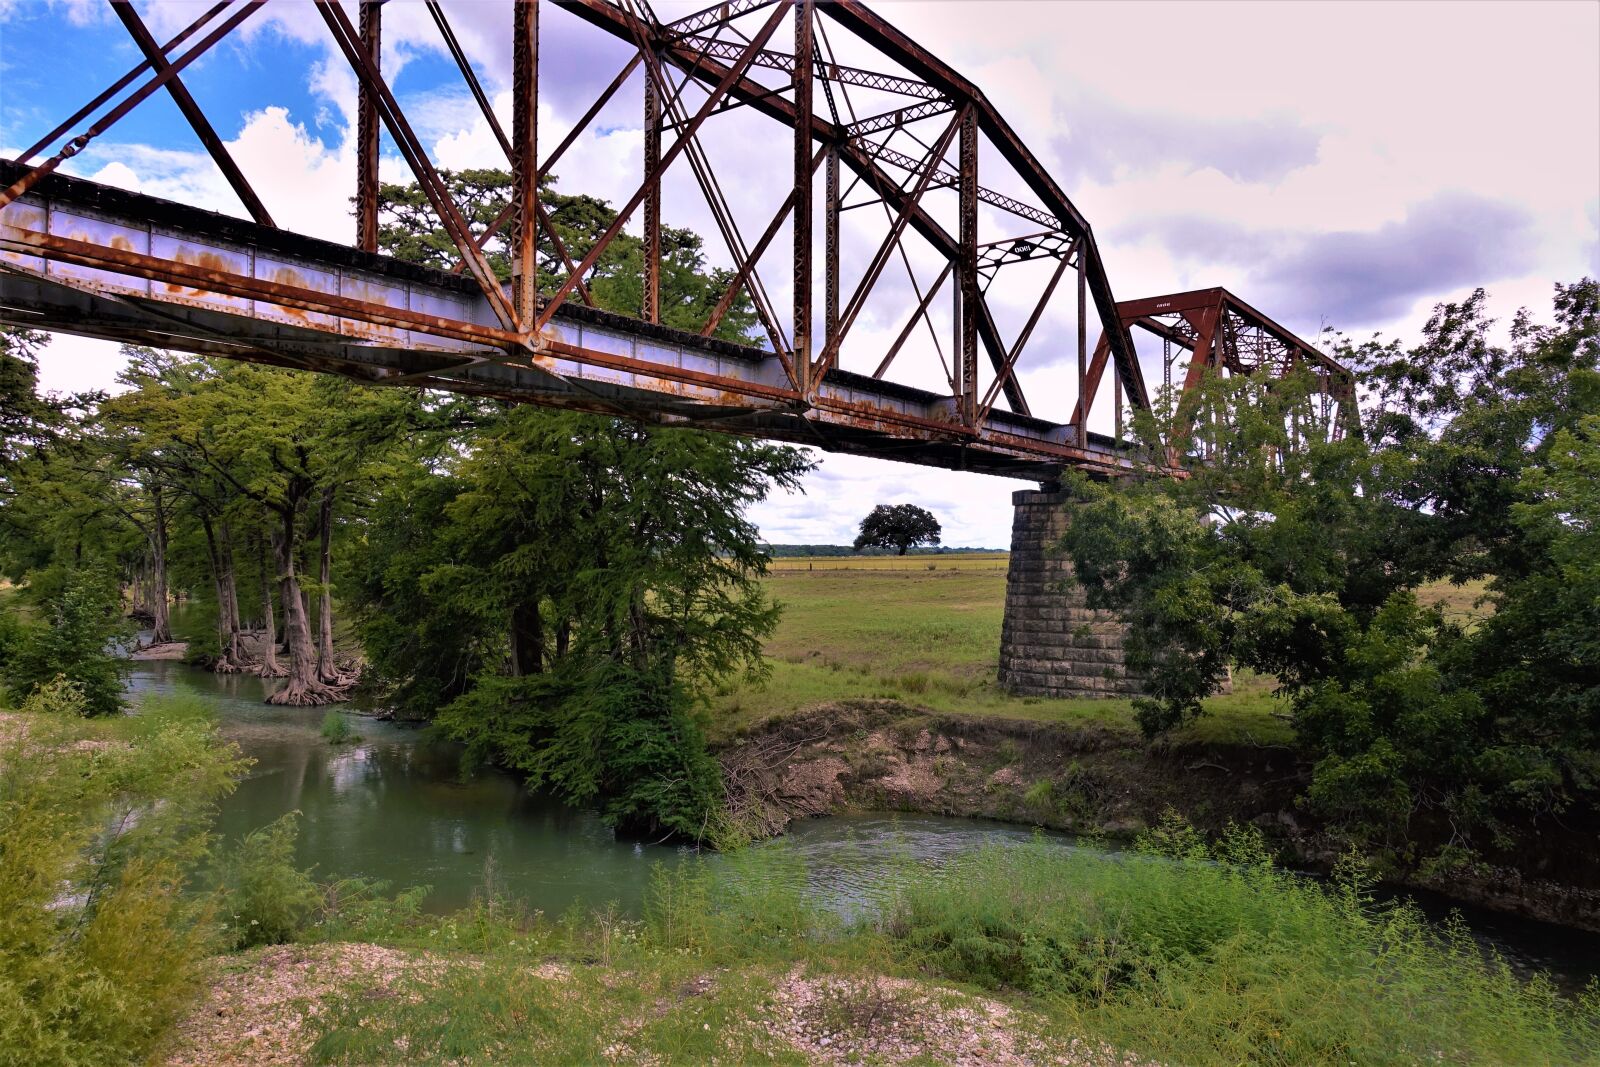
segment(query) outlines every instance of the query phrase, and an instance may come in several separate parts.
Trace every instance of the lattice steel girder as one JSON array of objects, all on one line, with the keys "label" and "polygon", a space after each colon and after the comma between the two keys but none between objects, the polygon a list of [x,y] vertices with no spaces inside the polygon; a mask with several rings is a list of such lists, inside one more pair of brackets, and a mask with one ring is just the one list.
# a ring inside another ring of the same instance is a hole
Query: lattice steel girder
[{"label": "lattice steel girder", "polygon": [[[833,370],[817,384],[808,409],[774,355],[579,306],[565,305],[529,350],[522,335],[501,326],[478,287],[469,279],[101,185],[56,176],[0,214],[0,303],[6,322],[284,366],[335,372],[370,383],[420,386],[612,413],[658,422],[736,420],[739,431],[815,444],[841,451],[1037,480],[1063,465],[1110,476],[1131,471],[1132,463],[1102,438],[1077,446],[1070,427],[996,411],[977,429],[962,425],[951,397]],[[14,179],[21,167],[0,162],[0,180]]]},{"label": "lattice steel girder", "polygon": [[729,2],[718,3],[701,11],[677,20],[664,27],[668,36],[678,37],[696,34],[706,29],[723,24],[750,12],[772,5],[781,0],[729,0]]},{"label": "lattice steel girder", "polygon": [[946,100],[932,100],[898,109],[857,121],[845,127],[845,135],[851,138],[862,138],[869,134],[899,127],[928,118],[947,113],[955,108],[954,103]]},{"label": "lattice steel girder", "polygon": [[1136,326],[1193,352],[1184,383],[1184,394],[1174,420],[1174,432],[1181,435],[1192,429],[1193,407],[1188,398],[1208,367],[1227,368],[1231,373],[1250,374],[1269,367],[1280,378],[1302,364],[1316,371],[1320,391],[1336,401],[1339,414],[1334,433],[1355,433],[1360,427],[1353,375],[1346,368],[1221,287],[1121,302],[1119,310],[1126,326]]},{"label": "lattice steel girder", "polygon": [[[813,141],[837,146],[842,161],[865,182],[872,192],[896,208],[906,204],[910,196],[855,142],[842,138],[839,127],[814,113],[811,123]],[[653,30],[616,5],[600,0],[561,0],[562,6],[590,23],[629,43],[640,33],[653,34]],[[727,94],[759,112],[793,127],[797,119],[792,101],[771,94],[768,87],[742,76],[732,83]],[[703,83],[715,85],[727,74],[729,67],[680,41],[662,47],[662,58]],[[958,246],[955,237],[918,206],[911,205],[909,225],[947,259],[956,256]],[[984,302],[979,298],[979,338],[996,373],[1003,367],[1008,354]],[[1004,392],[1014,411],[1025,414],[1030,410],[1015,377],[1008,379]],[[830,10],[830,3],[819,10]]]},{"label": "lattice steel girder", "polygon": [[[833,82],[933,100],[942,98],[938,90],[924,83],[893,75],[832,63],[821,63],[816,72],[820,77]],[[697,35],[664,38],[664,43],[690,47],[718,59],[736,59],[742,48],[740,42]],[[795,55],[772,49],[763,49],[756,53],[750,65],[792,74],[795,66]]]},{"label": "lattice steel girder", "polygon": [[[1163,332],[1140,320],[1159,321],[1158,316],[1180,315],[1208,308],[1214,308],[1234,319],[1273,338],[1297,357],[1353,385],[1353,380],[1348,370],[1301,338],[1243,301],[1225,289],[1218,287],[1121,302],[1118,306],[1119,314],[1127,325],[1137,324],[1158,334]],[[1186,333],[1180,328],[1170,334],[1170,339],[1187,347],[1193,347],[1192,333]]]},{"label": "lattice steel girder", "polygon": [[835,0],[821,9],[831,18],[855,32],[889,58],[948,97],[973,103],[977,110],[980,129],[1044,205],[1061,220],[1057,227],[1083,238],[1087,286],[1110,341],[1113,356],[1132,403],[1143,409],[1150,405],[1130,334],[1119,319],[1117,307],[1089,224],[1014,131],[973,84],[857,0]]}]

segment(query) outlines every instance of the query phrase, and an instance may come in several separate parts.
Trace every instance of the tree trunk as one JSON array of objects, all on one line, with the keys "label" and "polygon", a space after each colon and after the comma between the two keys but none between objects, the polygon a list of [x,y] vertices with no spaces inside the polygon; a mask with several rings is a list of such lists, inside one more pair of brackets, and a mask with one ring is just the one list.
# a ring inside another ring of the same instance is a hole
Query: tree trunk
[{"label": "tree trunk", "polygon": [[333,640],[333,608],[331,592],[331,545],[335,491],[330,485],[322,490],[319,511],[319,536],[320,540],[318,624],[318,679],[329,685],[346,686],[354,682],[354,677],[341,672],[335,663]]},{"label": "tree trunk", "polygon": [[243,667],[239,661],[237,604],[232,589],[231,559],[226,561],[211,516],[203,507],[198,512],[205,539],[213,579],[217,610],[217,630],[219,641],[219,652],[210,669],[217,673],[235,673]]},{"label": "tree trunk", "polygon": [[246,661],[241,644],[241,623],[235,563],[228,521],[224,518],[219,520],[219,563],[220,567],[219,586],[227,604],[228,630],[224,637],[223,657],[231,664],[233,670],[245,670]]},{"label": "tree trunk", "polygon": [[339,688],[327,685],[318,678],[316,649],[312,639],[304,595],[297,577],[295,555],[296,509],[292,505],[281,510],[281,523],[272,530],[272,541],[279,568],[279,582],[290,661],[285,684],[267,698],[267,703],[276,705],[311,706],[336,702],[345,699]]},{"label": "tree trunk", "polygon": [[544,638],[542,617],[538,599],[534,597],[517,605],[512,611],[511,641],[512,673],[519,677],[541,673],[543,669]]},{"label": "tree trunk", "polygon": [[149,539],[151,553],[152,583],[150,608],[153,620],[152,644],[167,644],[173,642],[167,591],[167,527],[165,510],[159,485],[151,486],[151,496],[154,512]]},{"label": "tree trunk", "polygon": [[264,677],[283,677],[288,673],[278,661],[276,650],[276,622],[273,604],[273,592],[269,578],[266,552],[258,536],[257,545],[260,565],[259,570],[261,591],[263,632],[260,643],[261,662],[257,673]]}]

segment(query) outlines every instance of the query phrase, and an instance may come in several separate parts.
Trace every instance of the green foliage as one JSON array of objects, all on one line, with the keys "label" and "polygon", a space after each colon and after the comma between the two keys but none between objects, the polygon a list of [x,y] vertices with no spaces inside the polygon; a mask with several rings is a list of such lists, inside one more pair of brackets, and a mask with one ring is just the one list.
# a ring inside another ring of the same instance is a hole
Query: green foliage
[{"label": "green foliage", "polygon": [[[653,1062],[799,1062],[794,1048],[767,1041],[780,976],[919,975],[971,984],[1006,1003],[1009,1035],[1044,1062],[1081,1059],[1085,1042],[1137,1058],[1188,1064],[1586,1063],[1600,1035],[1600,997],[1563,998],[1541,976],[1526,981],[1480,949],[1462,926],[1430,927],[1409,906],[1374,903],[1357,866],[1347,867],[1332,887],[1273,869],[1256,835],[1236,829],[1210,845],[1187,825],[1170,818],[1146,835],[1134,855],[1094,853],[1047,841],[979,850],[940,868],[907,862],[882,908],[848,925],[809,895],[806,864],[781,842],[655,873],[643,920],[620,919],[610,909],[552,920],[483,900],[457,916],[417,916],[398,944],[434,950],[404,980],[379,992],[356,983],[339,990],[317,1018],[313,1059],[343,1063],[405,1062],[649,1060]],[[854,1004],[844,988],[838,1004],[811,1006],[842,1025]],[[916,1017],[901,1015],[895,1040],[927,1040]]]},{"label": "green foliage", "polygon": [[879,504],[861,521],[858,534],[853,543],[853,548],[858,551],[867,548],[894,549],[900,557],[906,555],[909,548],[918,545],[939,545],[942,527],[932,514],[919,506],[908,504],[885,505]]},{"label": "green foliage", "polygon": [[351,726],[346,715],[336,710],[329,710],[324,716],[320,729],[321,736],[329,743],[335,745],[347,744],[360,739]]},{"label": "green foliage", "polygon": [[611,419],[517,408],[483,421],[472,443],[441,471],[413,471],[374,512],[385,519],[355,552],[352,592],[370,662],[411,715],[432,716],[478,760],[496,759],[573,802],[598,804],[608,821],[644,831],[703,837],[720,802],[720,780],[692,711],[696,703],[731,676],[757,677],[763,670],[762,643],[778,616],[758,582],[767,560],[742,510],[778,485],[792,487],[810,463],[794,449],[684,431],[653,430]]},{"label": "green foliage", "polygon": [[[1600,516],[1593,488],[1600,410],[1600,287],[1586,281],[1556,289],[1554,326],[1540,326],[1519,314],[1507,348],[1491,345],[1483,295],[1437,309],[1415,349],[1375,342],[1341,348],[1371,393],[1364,437],[1325,442],[1307,427],[1311,382],[1211,381],[1200,398],[1217,417],[1200,419],[1200,437],[1174,446],[1209,457],[1182,482],[1158,480],[1112,489],[1081,482],[1064,546],[1094,605],[1122,610],[1130,621],[1129,666],[1147,673],[1150,694],[1137,705],[1141,724],[1152,735],[1193,719],[1232,665],[1276,678],[1291,706],[1296,735],[1317,762],[1306,804],[1349,837],[1414,862],[1419,837],[1456,849],[1510,846],[1520,825],[1600,799],[1600,584],[1594,531]],[[1487,580],[1493,614],[1470,629],[1417,602],[1416,586],[1434,579]]]},{"label": "green foliage", "polygon": [[288,812],[273,822],[246,835],[235,847],[222,855],[217,864],[216,878],[224,935],[235,949],[292,941],[304,929],[323,897],[309,873],[294,866],[298,812]]},{"label": "green foliage", "polygon": [[1590,1052],[1600,1033],[1596,1004],[1565,1001],[1543,978],[1523,983],[1500,960],[1488,959],[1463,928],[1449,927],[1444,940],[1407,905],[1380,906],[1364,895],[1359,881],[1345,881],[1334,892],[1272,867],[1257,836],[1236,830],[1210,848],[1189,829],[1169,822],[1144,840],[1139,855],[1119,857],[1076,852],[1051,843],[985,849],[908,885],[885,927],[907,958],[935,974],[998,990],[1020,990],[1045,999],[1063,1031],[1093,1034],[1163,1061],[1202,1064],[1412,1063],[1424,1060],[1495,1063],[1567,1062]]},{"label": "green foliage", "polygon": [[193,704],[179,701],[146,701],[140,715],[108,723],[87,723],[78,715],[15,715],[0,741],[0,1063],[93,1064],[136,1061],[148,1053],[187,1002],[196,981],[196,963],[213,948],[211,906],[189,890],[189,876],[210,848],[207,830],[216,801],[230,791],[247,765]]},{"label": "green foliage", "polygon": [[108,715],[122,708],[121,683],[126,661],[116,654],[116,642],[126,631],[116,612],[120,603],[115,584],[95,569],[65,571],[60,589],[49,593],[39,604],[39,619],[13,623],[13,634],[0,642],[0,670],[9,685],[24,696],[63,681],[72,685],[81,697],[81,715]]}]

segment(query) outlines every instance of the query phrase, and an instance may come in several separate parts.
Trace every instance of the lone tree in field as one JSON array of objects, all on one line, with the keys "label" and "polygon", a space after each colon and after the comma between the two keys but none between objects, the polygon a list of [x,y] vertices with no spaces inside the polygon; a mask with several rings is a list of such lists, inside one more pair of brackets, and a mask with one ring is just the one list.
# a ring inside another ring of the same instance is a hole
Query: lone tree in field
[{"label": "lone tree in field", "polygon": [[880,504],[863,520],[853,546],[856,551],[871,547],[895,548],[899,556],[904,556],[910,547],[923,544],[936,545],[940,543],[941,525],[930,512],[915,505],[908,504],[886,505]]}]

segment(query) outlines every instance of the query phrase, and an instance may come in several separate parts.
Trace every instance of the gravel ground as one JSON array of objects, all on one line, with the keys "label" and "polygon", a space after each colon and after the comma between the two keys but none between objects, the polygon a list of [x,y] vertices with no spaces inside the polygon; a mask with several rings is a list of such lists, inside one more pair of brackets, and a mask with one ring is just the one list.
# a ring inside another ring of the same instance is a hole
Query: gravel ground
[{"label": "gravel ground", "polygon": [[1111,1048],[1073,1039],[1066,1049],[1052,1048],[1030,1035],[1010,1007],[993,1000],[921,982],[889,977],[809,977],[798,967],[777,983],[770,1028],[813,1062],[821,1064],[898,1064],[911,1062],[1010,1067],[1047,1064],[1062,1067],[1155,1067],[1146,1061],[1124,1055]]},{"label": "gravel ground", "polygon": [[[935,1063],[997,1067],[1156,1067],[1149,1063],[1096,1044],[1073,1039],[1065,1048],[1041,1042],[1015,1010],[1000,1002],[923,982],[880,976],[811,975],[799,966],[775,980],[769,1000],[726,1037],[736,1060],[738,1048],[776,1050],[788,1045],[813,1063],[829,1065]],[[372,997],[400,995],[403,979],[440,973],[445,966],[474,966],[475,960],[451,961],[363,943],[272,947],[212,960],[209,992],[177,1028],[164,1061],[170,1067],[207,1067],[222,1064],[256,1067],[307,1063],[315,1017],[325,995],[356,986]],[[634,1020],[605,1054],[612,1063],[651,1063],[628,1041],[642,1021]],[[675,1000],[708,994],[720,976],[708,975],[687,984]],[[539,967],[539,975],[558,982],[570,978],[570,972],[556,963]]]},{"label": "gravel ground", "polygon": [[305,1024],[319,1009],[319,1001],[327,994],[359,982],[379,996],[394,993],[399,979],[440,966],[427,957],[367,944],[342,944],[277,946],[213,960],[210,989],[197,1007],[178,1025],[164,1062],[171,1067],[213,1067],[224,1064],[254,1067],[305,1063],[313,1039]]}]

